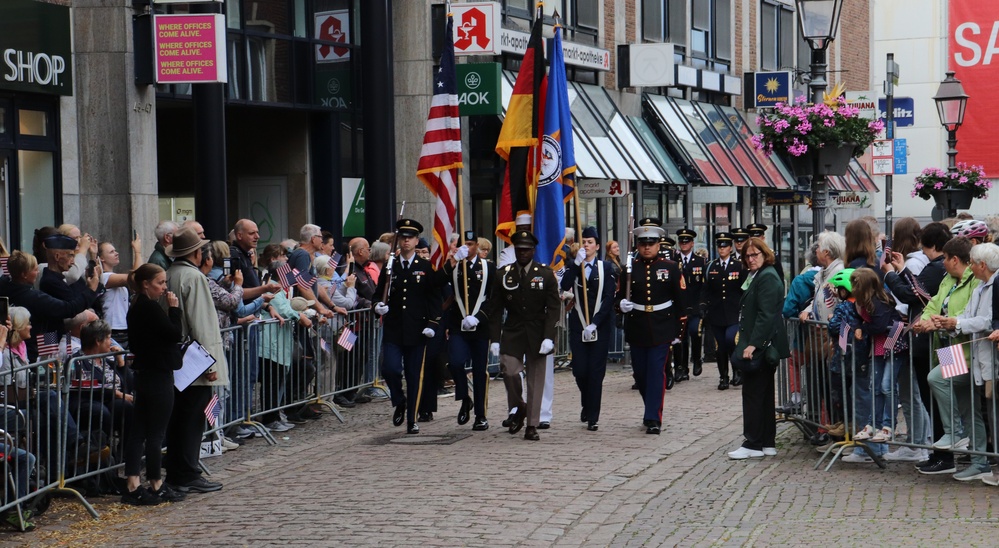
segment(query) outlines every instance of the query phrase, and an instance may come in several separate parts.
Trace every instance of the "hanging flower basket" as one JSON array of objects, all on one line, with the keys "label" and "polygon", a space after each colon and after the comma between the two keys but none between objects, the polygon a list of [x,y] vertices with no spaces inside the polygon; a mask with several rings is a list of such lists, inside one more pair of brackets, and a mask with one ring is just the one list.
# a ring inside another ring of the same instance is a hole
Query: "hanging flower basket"
[{"label": "hanging flower basket", "polygon": [[796,177],[825,176],[841,176],[847,173],[850,161],[854,157],[857,147],[856,143],[842,143],[835,146],[827,146],[820,148],[812,148],[807,152],[799,156],[787,154],[781,156],[788,164]]},{"label": "hanging flower basket", "polygon": [[861,155],[884,128],[883,120],[870,120],[860,117],[858,109],[847,104],[843,98],[837,96],[817,105],[806,105],[802,98],[793,105],[779,104],[769,113],[763,113],[758,118],[759,132],[752,137],[753,145],[768,156],[775,153],[784,158],[797,176],[826,175],[845,175],[850,159]]},{"label": "hanging flower basket", "polygon": [[951,172],[937,168],[926,168],[916,177],[911,195],[926,200],[932,199],[945,210],[969,209],[973,200],[977,198],[986,198],[992,185],[981,166],[970,166],[964,163],[958,163],[956,172]]}]

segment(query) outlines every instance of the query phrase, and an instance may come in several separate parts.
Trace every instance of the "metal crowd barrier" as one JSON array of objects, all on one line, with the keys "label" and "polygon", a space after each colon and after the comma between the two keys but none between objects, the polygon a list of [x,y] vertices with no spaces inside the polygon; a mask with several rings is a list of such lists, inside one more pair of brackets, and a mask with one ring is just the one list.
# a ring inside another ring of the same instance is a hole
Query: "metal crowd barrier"
[{"label": "metal crowd barrier", "polygon": [[[880,467],[885,468],[885,456],[890,449],[909,448],[891,460],[917,461],[936,450],[973,456],[973,465],[986,466],[988,458],[999,458],[999,408],[991,382],[975,385],[975,370],[982,379],[995,379],[997,374],[996,343],[984,340],[989,331],[947,340],[946,332],[924,335],[930,340],[927,351],[917,343],[917,335],[909,331],[903,337],[908,349],[879,358],[871,354],[859,355],[850,331],[846,353],[839,349],[839,337],[829,333],[827,323],[791,319],[786,322],[793,355],[779,364],[776,379],[778,421],[791,422],[808,437],[826,434],[841,441],[830,443],[814,467],[819,468],[828,458],[827,471],[842,456],[852,451],[861,451]],[[963,342],[964,346],[973,345],[967,352],[969,373],[945,379],[941,377],[936,349]],[[985,370],[980,370],[976,360],[987,354]],[[882,437],[862,432],[869,425],[875,434],[886,427]],[[945,425],[953,425],[949,430],[950,443],[944,443]]]},{"label": "metal crowd barrier", "polygon": [[[315,403],[326,405],[330,409],[343,421],[337,409],[329,401],[334,396],[371,387],[378,377],[379,362],[381,355],[381,331],[380,320],[368,309],[351,310],[346,317],[337,314],[331,322],[315,326],[316,337],[319,342],[320,353],[318,383],[318,397]],[[357,337],[350,351],[338,342],[347,328]]]}]

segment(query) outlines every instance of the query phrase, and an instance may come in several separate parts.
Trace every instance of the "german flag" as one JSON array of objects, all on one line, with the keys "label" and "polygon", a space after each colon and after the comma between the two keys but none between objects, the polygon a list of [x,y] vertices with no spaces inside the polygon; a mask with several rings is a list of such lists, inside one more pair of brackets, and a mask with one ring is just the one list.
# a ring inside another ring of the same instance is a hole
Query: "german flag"
[{"label": "german flag", "polygon": [[543,119],[547,81],[542,33],[543,15],[539,6],[531,35],[512,94],[495,150],[507,162],[497,224],[495,234],[510,244],[509,236],[515,229],[515,219],[518,214],[531,212],[531,190],[536,183],[540,165],[540,138],[543,134]]}]

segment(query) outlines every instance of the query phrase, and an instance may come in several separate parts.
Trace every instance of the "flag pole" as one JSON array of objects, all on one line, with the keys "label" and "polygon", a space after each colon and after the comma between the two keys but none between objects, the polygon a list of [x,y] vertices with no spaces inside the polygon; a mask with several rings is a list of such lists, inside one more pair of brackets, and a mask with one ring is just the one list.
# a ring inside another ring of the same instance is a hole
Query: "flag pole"
[{"label": "flag pole", "polygon": [[[464,240],[465,234],[465,230],[463,210],[462,173],[462,169],[457,169],[457,211],[459,230],[459,238]],[[469,303],[468,272],[468,260],[462,258],[462,270],[464,281],[463,286],[464,308],[466,315],[470,314]],[[461,242],[463,246],[465,242]]]},{"label": "flag pole", "polygon": [[[589,325],[591,318],[588,304],[587,281],[587,275],[583,265],[579,265],[581,273],[582,283],[582,297],[584,308],[584,312],[587,325]],[[582,247],[582,236],[580,216],[580,210],[578,192],[573,192],[573,200],[575,211],[575,217],[576,231],[579,245]],[[585,265],[585,257],[584,262]]]}]

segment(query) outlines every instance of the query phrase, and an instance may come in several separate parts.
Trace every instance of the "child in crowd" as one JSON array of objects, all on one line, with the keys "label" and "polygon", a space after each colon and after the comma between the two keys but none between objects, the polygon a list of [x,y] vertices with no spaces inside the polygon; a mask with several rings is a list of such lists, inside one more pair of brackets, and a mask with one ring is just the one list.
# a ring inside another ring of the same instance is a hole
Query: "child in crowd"
[{"label": "child in crowd", "polygon": [[[827,283],[823,290],[827,302],[833,303],[833,312],[829,319],[828,328],[833,353],[829,363],[830,421],[838,423],[839,428],[829,428],[830,435],[842,436],[844,432],[840,431],[845,410],[843,389],[844,385],[844,352],[839,343],[839,337],[842,326],[847,325],[849,330],[861,323],[855,309],[850,276],[855,269],[847,268],[836,273]],[[817,448],[821,453],[827,450],[835,441]],[[852,352],[849,346],[846,352]],[[851,372],[847,371],[848,377]]]}]

